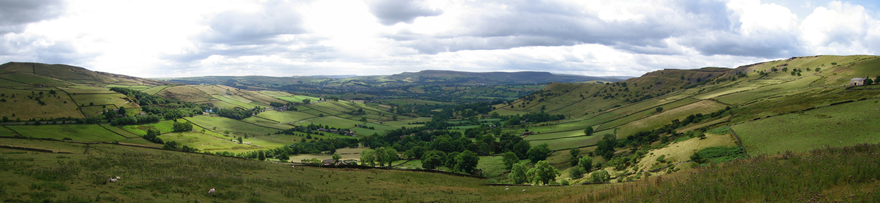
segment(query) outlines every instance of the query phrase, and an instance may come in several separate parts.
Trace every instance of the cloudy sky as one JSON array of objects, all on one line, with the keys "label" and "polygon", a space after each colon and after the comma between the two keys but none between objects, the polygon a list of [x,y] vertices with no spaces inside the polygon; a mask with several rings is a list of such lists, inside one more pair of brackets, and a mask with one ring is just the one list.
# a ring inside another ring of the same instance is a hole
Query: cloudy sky
[{"label": "cloudy sky", "polygon": [[424,70],[497,71],[536,71],[597,76],[637,76],[650,71],[669,68],[686,69],[710,66],[730,67],[795,56],[877,54],[880,50],[880,5],[877,1],[691,0],[564,1],[520,0],[430,0],[234,1],[212,0],[201,1],[45,0],[0,0],[0,62],[12,61],[69,64],[94,70],[144,77],[173,77],[219,75],[258,75],[281,76],[308,75],[377,75]]}]

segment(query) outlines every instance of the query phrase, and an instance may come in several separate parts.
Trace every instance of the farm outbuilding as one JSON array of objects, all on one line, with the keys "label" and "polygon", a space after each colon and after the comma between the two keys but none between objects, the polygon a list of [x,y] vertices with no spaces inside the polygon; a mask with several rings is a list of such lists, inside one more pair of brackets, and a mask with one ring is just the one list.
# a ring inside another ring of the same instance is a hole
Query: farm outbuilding
[{"label": "farm outbuilding", "polygon": [[864,84],[867,79],[867,77],[865,78],[855,78],[851,79],[850,84],[850,86],[862,86],[866,84]]}]

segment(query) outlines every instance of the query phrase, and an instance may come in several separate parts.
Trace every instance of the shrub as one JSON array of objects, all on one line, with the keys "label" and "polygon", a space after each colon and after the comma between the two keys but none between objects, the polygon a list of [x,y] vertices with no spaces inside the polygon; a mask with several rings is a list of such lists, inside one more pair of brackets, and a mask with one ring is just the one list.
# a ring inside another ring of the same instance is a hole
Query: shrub
[{"label": "shrub", "polygon": [[578,179],[583,178],[583,175],[586,171],[581,167],[573,167],[573,168],[569,170],[569,178],[574,179]]},{"label": "shrub", "polygon": [[594,172],[591,174],[591,177],[590,181],[594,183],[604,183],[609,181],[610,180],[610,176],[608,172],[604,170],[601,170]]}]

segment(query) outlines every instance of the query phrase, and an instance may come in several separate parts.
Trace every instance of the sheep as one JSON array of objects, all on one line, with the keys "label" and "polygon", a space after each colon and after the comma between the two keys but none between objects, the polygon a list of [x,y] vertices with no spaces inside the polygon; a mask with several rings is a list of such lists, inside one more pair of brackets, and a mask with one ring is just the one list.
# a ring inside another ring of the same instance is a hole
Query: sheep
[{"label": "sheep", "polygon": [[113,182],[117,182],[117,179],[113,178],[109,178],[111,179],[108,181]]},{"label": "sheep", "polygon": [[510,188],[505,188],[505,191],[508,191],[509,189]]},{"label": "sheep", "polygon": [[117,175],[115,179],[120,180],[122,178],[118,176]]},{"label": "sheep", "polygon": [[522,192],[525,192],[525,189],[523,189]]},{"label": "sheep", "polygon": [[208,194],[212,194],[216,192],[214,188],[211,188],[208,192]]}]

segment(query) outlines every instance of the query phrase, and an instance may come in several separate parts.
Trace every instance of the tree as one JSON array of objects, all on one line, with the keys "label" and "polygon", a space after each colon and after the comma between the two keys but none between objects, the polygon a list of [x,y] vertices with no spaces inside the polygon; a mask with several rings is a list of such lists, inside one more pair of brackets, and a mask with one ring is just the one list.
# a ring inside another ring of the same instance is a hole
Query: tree
[{"label": "tree", "polygon": [[361,116],[360,121],[366,123],[367,121],[367,117],[362,117]]},{"label": "tree", "polygon": [[529,175],[533,177],[532,182],[535,184],[541,184],[548,185],[551,181],[555,181],[556,177],[561,173],[555,168],[549,165],[549,163],[545,160],[536,162],[535,167],[529,170]]},{"label": "tree", "polygon": [[339,159],[341,159],[341,155],[337,154],[339,153],[334,153],[332,156],[333,161],[334,159],[334,163],[339,163]]},{"label": "tree", "polygon": [[864,85],[870,85],[874,83],[874,81],[872,79],[868,78],[867,77],[864,83]]},{"label": "tree", "polygon": [[584,134],[587,136],[591,136],[593,134],[594,130],[592,127],[593,126],[589,126],[584,130]]},{"label": "tree", "polygon": [[393,121],[397,121],[398,119],[397,115],[392,115],[392,119]]},{"label": "tree", "polygon": [[528,150],[528,157],[532,163],[536,163],[542,160],[544,160],[549,156],[552,151],[549,148],[548,144],[546,143],[533,147]]},{"label": "tree", "polygon": [[586,156],[581,158],[580,159],[578,163],[578,167],[584,169],[584,173],[590,172],[593,166],[591,157]]},{"label": "tree", "polygon": [[447,154],[446,159],[444,163],[444,166],[448,167],[446,168],[454,169],[457,162],[456,157],[458,156],[459,152],[451,152]]},{"label": "tree", "polygon": [[372,167],[375,166],[376,158],[373,150],[367,149],[368,150],[364,150],[360,153],[361,157],[360,156],[361,165],[367,165]]},{"label": "tree", "polygon": [[171,150],[178,150],[180,148],[179,143],[178,143],[175,141],[169,141],[164,144],[162,148],[164,149]]},{"label": "tree", "polygon": [[570,164],[570,166],[574,166],[578,165],[578,163],[580,156],[580,149],[578,148],[572,148],[570,151],[570,156],[571,156],[569,160]]},{"label": "tree", "polygon": [[513,165],[512,169],[508,177],[514,184],[520,184],[527,183],[529,179],[527,174],[528,170],[525,165],[525,163],[518,163]]},{"label": "tree", "polygon": [[259,150],[258,158],[260,161],[264,161],[266,158],[265,152],[261,150],[260,152]]},{"label": "tree", "polygon": [[475,153],[468,150],[466,150],[463,152],[458,154],[456,158],[456,165],[454,170],[464,172],[470,174],[475,170],[477,165],[479,161],[479,156]]},{"label": "tree", "polygon": [[164,143],[162,139],[158,138],[158,134],[159,136],[161,134],[159,130],[149,129],[147,129],[147,134],[144,136],[143,137],[144,139],[155,143],[162,144]]},{"label": "tree", "polygon": [[594,153],[603,156],[606,160],[610,160],[613,157],[617,143],[616,138],[614,135],[610,134],[605,134],[602,140],[601,140],[597,143],[597,147]]},{"label": "tree", "polygon": [[699,154],[697,153],[695,153],[691,156],[690,157],[691,161],[702,164],[703,163],[707,162],[707,159],[703,157]]},{"label": "tree", "polygon": [[821,68],[816,68],[815,71],[817,72],[821,71]]},{"label": "tree", "polygon": [[174,122],[173,126],[173,130],[176,132],[181,132],[192,131],[193,127],[193,124],[188,122],[181,123],[177,122]]},{"label": "tree", "polygon": [[422,162],[422,167],[426,169],[434,169],[438,167],[443,166],[446,160],[446,155],[444,152],[436,150],[426,152],[421,158]]},{"label": "tree", "polygon": [[608,172],[604,170],[598,170],[600,171],[593,172],[591,175],[591,179],[590,181],[594,183],[604,183],[609,181],[610,180],[610,176]]},{"label": "tree", "polygon": [[290,159],[289,155],[286,151],[282,151],[281,153],[276,156],[276,158],[284,162],[285,162]]},{"label": "tree", "polygon": [[583,174],[585,173],[584,169],[580,167],[573,167],[573,168],[569,170],[569,178],[574,179],[578,179],[583,178]]},{"label": "tree", "polygon": [[656,112],[662,112],[663,108],[662,107],[658,107],[654,110],[656,110]]},{"label": "tree", "polygon": [[238,137],[238,140],[240,144],[243,144],[243,138],[242,137]]},{"label": "tree", "polygon": [[128,116],[126,114],[126,109],[124,107],[120,107],[118,110],[118,114],[123,116],[124,117]]},{"label": "tree", "polygon": [[512,151],[518,156],[516,157],[524,158],[528,157],[528,152],[531,148],[531,144],[528,141],[520,139],[517,143],[513,145],[513,147]]},{"label": "tree", "polygon": [[4,116],[2,118],[2,122],[8,122],[9,121],[8,117]]},{"label": "tree", "polygon": [[509,151],[503,154],[503,162],[505,166],[505,169],[510,169],[514,166],[513,165],[519,162],[519,158],[517,157],[515,153]]},{"label": "tree", "polygon": [[303,99],[302,102],[306,104],[308,104],[312,101],[309,99]]}]

